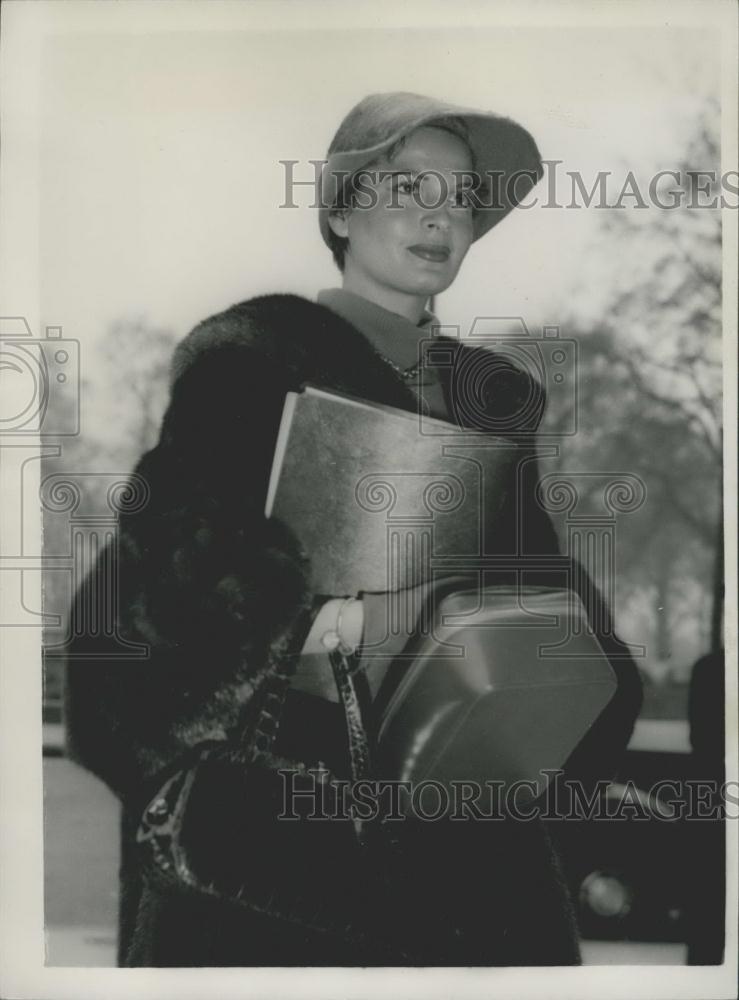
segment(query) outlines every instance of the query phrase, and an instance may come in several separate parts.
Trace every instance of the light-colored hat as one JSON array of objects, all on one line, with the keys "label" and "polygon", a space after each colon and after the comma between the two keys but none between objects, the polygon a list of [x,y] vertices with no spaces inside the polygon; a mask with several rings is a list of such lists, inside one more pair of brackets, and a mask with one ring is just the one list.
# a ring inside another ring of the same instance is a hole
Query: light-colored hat
[{"label": "light-colored hat", "polygon": [[357,104],[343,120],[331,144],[319,181],[319,224],[324,241],[329,244],[329,213],[340,202],[350,176],[378,159],[385,150],[419,127],[450,116],[463,120],[473,156],[475,171],[484,177],[492,173],[497,198],[491,200],[491,207],[481,207],[476,210],[473,221],[473,239],[477,240],[494,226],[520,202],[543,175],[541,156],[533,138],[525,128],[511,119],[493,113],[453,105],[425,96],[403,92],[370,95]]}]

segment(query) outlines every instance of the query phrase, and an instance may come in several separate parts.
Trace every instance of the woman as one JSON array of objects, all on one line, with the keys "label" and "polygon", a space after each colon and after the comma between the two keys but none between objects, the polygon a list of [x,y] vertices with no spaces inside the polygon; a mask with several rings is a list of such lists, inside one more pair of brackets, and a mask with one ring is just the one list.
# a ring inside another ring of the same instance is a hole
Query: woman
[{"label": "woman", "polygon": [[[254,862],[281,896],[315,867],[320,876],[313,886],[336,921],[311,921],[294,900],[281,909],[240,906],[226,894],[188,894],[153,879],[135,842],[143,811],[166,780],[207,746],[229,749],[229,764],[193,823],[207,855],[221,852],[226,821],[218,809],[230,796],[232,774],[249,766],[235,750],[264,719],[274,677],[296,673],[281,710],[275,751],[289,761],[326,763],[336,776],[352,776],[353,759],[327,649],[374,649],[343,694],[345,706],[366,678],[371,701],[401,640],[387,640],[384,595],[316,595],[308,587],[309,558],[284,526],[262,514],[284,394],[306,382],[380,403],[516,437],[527,472],[509,483],[502,508],[482,513],[494,526],[494,554],[549,555],[557,553],[556,533],[534,498],[533,436],[544,404],[526,375],[505,363],[490,366],[491,353],[456,346],[483,371],[484,414],[475,422],[454,369],[443,376],[419,365],[418,344],[429,332],[428,299],[451,285],[470,246],[508,213],[542,173],[538,151],[528,132],[512,121],[406,93],[369,96],[349,113],[336,134],[321,181],[320,230],[343,274],[342,289],[320,294],[317,305],[295,296],[273,295],[241,303],[199,325],[176,350],[170,401],[158,445],[141,459],[136,471],[149,482],[150,500],[144,511],[122,518],[114,570],[120,578],[119,627],[126,638],[150,645],[150,659],[141,665],[85,658],[85,636],[71,643],[68,673],[68,727],[73,755],[107,782],[123,802],[119,960],[123,965],[574,964],[580,960],[571,908],[556,857],[542,823],[404,823],[399,831],[348,847],[345,834],[307,832],[280,855],[267,834]],[[608,776],[631,731],[641,696],[635,668],[617,640],[605,633],[602,640],[620,681],[619,691],[569,762],[583,781]],[[607,622],[587,580],[582,588],[592,619]],[[101,589],[94,573],[76,598],[83,609]],[[496,192],[480,188],[479,177],[504,179]],[[224,868],[243,862],[237,843]],[[248,834],[254,810],[239,822]]]}]

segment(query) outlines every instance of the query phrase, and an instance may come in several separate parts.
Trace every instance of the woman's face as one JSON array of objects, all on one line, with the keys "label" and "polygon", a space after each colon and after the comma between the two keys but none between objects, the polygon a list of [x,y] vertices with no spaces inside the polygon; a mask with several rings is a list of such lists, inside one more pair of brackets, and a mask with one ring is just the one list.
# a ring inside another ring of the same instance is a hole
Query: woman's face
[{"label": "woman's face", "polygon": [[352,208],[341,215],[332,215],[331,224],[337,234],[348,238],[349,244],[345,255],[344,288],[401,314],[416,319],[429,296],[443,291],[452,283],[471,244],[473,235],[470,189],[473,165],[470,150],[464,141],[448,131],[430,126],[417,128],[390,159],[384,159],[357,177],[357,191]]}]

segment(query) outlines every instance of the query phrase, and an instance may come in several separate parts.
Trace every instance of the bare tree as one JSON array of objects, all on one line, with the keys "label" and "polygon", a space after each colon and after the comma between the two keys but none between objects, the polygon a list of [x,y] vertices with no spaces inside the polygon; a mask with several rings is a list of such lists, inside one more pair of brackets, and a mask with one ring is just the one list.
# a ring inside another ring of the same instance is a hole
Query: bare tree
[{"label": "bare tree", "polygon": [[169,366],[176,339],[172,331],[150,325],[140,318],[115,321],[103,341],[100,350],[104,368],[99,388],[100,392],[107,392],[113,411],[117,414],[116,433],[110,437],[109,442],[117,457],[125,457],[129,464],[133,464],[140,454],[152,447],[156,441],[162,416],[167,402]]},{"label": "bare tree", "polygon": [[[42,458],[42,482],[51,483],[59,479],[71,481],[80,498],[79,505],[87,511],[109,514],[107,494],[111,476],[124,479],[140,455],[155,443],[168,394],[168,370],[176,337],[170,331],[150,326],[140,319],[118,321],[110,326],[100,349],[101,365],[89,367],[98,369],[93,385],[88,380],[81,385],[82,423],[79,434],[72,436],[56,435],[55,431],[70,423],[68,408],[78,404],[62,395],[50,393],[48,410],[44,423],[45,442],[56,446],[60,454]],[[60,616],[59,625],[47,625],[44,630],[44,646],[51,653],[65,637],[73,578],[69,564],[74,554],[70,551],[71,512],[47,504],[43,511],[44,539],[43,603],[45,614]],[[52,654],[45,658],[45,710],[50,717],[57,715],[61,688],[61,661]],[[42,488],[42,496],[50,494]]]},{"label": "bare tree", "polygon": [[[721,328],[721,230],[718,183],[720,156],[715,126],[719,119],[716,103],[707,100],[696,122],[694,134],[681,163],[672,166],[681,176],[680,190],[673,177],[665,180],[678,195],[662,198],[665,204],[676,203],[677,208],[604,212],[594,252],[595,267],[612,292],[606,309],[595,326],[586,326],[573,314],[562,326],[580,341],[580,433],[563,443],[563,462],[569,466],[633,471],[641,475],[648,488],[648,501],[643,510],[623,521],[618,539],[622,584],[633,592],[642,589],[653,607],[654,647],[660,660],[671,655],[671,634],[688,617],[694,618],[697,634],[709,633],[711,649],[720,649],[723,599]],[[700,622],[702,610],[682,583],[692,580],[710,595],[710,623]],[[570,418],[555,411],[549,415],[550,430]]]}]

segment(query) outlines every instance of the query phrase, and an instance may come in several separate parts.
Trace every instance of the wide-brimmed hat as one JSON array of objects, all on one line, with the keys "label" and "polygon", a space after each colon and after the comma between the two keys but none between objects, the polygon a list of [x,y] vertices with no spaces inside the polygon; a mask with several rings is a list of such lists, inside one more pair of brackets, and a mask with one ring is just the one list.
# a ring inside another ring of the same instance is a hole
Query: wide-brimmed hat
[{"label": "wide-brimmed hat", "polygon": [[475,171],[484,178],[491,178],[494,189],[491,196],[485,198],[473,217],[473,239],[477,240],[506,216],[528,193],[543,173],[540,153],[532,136],[521,124],[496,113],[452,105],[426,96],[403,92],[371,94],[357,104],[343,120],[331,144],[319,181],[319,224],[324,241],[329,244],[329,215],[332,208],[341,204],[349,178],[359,170],[372,164],[391,146],[416,129],[442,118],[454,117],[464,122],[466,137],[472,151]]}]

